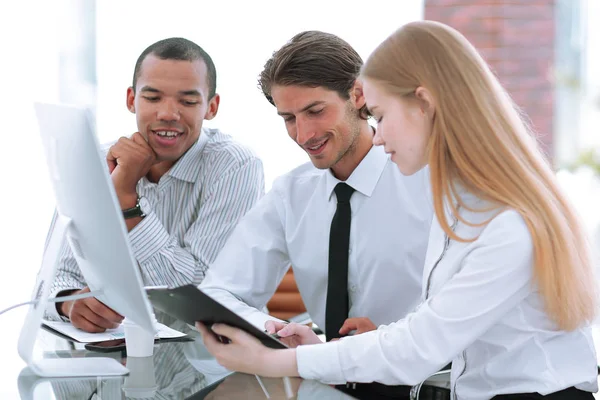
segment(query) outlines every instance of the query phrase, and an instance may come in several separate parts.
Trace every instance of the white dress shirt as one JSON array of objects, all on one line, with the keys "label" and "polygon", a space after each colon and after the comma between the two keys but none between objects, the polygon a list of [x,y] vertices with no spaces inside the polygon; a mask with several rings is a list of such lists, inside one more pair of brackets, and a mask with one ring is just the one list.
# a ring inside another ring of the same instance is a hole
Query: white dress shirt
[{"label": "white dress shirt", "polygon": [[[573,386],[588,391],[597,391],[597,370],[596,357],[590,326],[585,326],[570,332],[560,331],[544,311],[543,301],[533,282],[533,251],[532,238],[522,217],[513,209],[498,214],[485,228],[468,226],[454,218],[447,218],[459,237],[478,239],[469,243],[449,241],[436,219],[432,225],[423,278],[423,302],[416,311],[400,321],[367,333],[320,345],[297,347],[297,364],[301,377],[332,383],[375,381],[390,385],[419,383],[452,360],[451,382],[454,399],[489,399],[498,394],[539,392],[544,395]],[[467,222],[479,223],[494,216],[494,211],[475,213],[463,209],[459,212]],[[464,194],[468,205],[481,208],[484,203],[472,196]]]},{"label": "white dress shirt", "polygon": [[[328,254],[330,225],[337,206],[334,188],[340,181],[328,170],[320,170],[308,163],[276,179],[272,188],[242,220],[211,267],[200,287],[207,293],[257,326],[262,329],[266,321],[275,319],[259,311],[271,298],[291,264],[301,296],[312,319],[318,326],[324,329],[328,275]],[[373,147],[345,182],[356,190],[350,200],[352,212],[348,274],[349,317],[368,317],[376,324],[390,323],[403,317],[419,303],[423,266],[432,214],[427,170],[410,177],[403,176],[380,147]]]},{"label": "white dress shirt", "polygon": [[[234,141],[230,136],[215,129],[203,129],[198,140],[156,184],[144,177],[137,183],[137,193],[148,200],[151,210],[144,210],[146,216],[128,233],[135,258],[139,265],[144,284],[149,286],[164,285],[175,287],[187,284],[199,284],[239,220],[264,194],[264,179],[262,162],[250,149]],[[80,289],[86,286],[85,280],[66,240],[61,250],[57,276],[51,288],[51,298],[63,290]],[[54,303],[49,303],[46,312],[46,319],[60,319]]]}]

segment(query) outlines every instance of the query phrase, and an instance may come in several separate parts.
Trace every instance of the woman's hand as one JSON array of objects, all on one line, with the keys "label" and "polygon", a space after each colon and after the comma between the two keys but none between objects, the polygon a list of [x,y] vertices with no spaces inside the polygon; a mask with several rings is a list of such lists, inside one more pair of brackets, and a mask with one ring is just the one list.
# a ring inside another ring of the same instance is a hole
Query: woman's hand
[{"label": "woman's hand", "polygon": [[[271,335],[275,335],[288,324],[278,321],[270,320],[265,323],[265,331]],[[289,337],[281,337],[277,338],[283,343],[290,348],[295,348],[302,344],[299,338],[294,335]]]},{"label": "woman's hand", "polygon": [[323,343],[309,326],[295,323],[284,324],[273,321],[268,321],[265,325],[267,332],[273,331],[280,336],[280,340],[291,348],[294,348],[300,345],[315,344],[319,344]]},{"label": "woman's hand", "polygon": [[[219,364],[230,370],[270,377],[299,376],[296,362],[296,353],[294,349],[286,349],[278,350],[267,348],[258,339],[239,329],[223,324],[213,324],[210,330],[201,323],[197,322],[196,327],[202,335],[203,342],[208,351],[215,357]],[[221,342],[216,338],[215,334],[227,337],[231,341],[226,344]]]}]

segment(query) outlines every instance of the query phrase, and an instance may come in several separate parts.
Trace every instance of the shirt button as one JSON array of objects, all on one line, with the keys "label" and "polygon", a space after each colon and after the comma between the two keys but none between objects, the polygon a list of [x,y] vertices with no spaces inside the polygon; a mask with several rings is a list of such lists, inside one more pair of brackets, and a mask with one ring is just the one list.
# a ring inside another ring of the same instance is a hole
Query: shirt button
[{"label": "shirt button", "polygon": [[350,291],[352,292],[356,292],[357,288],[357,285],[353,285],[350,287]]}]

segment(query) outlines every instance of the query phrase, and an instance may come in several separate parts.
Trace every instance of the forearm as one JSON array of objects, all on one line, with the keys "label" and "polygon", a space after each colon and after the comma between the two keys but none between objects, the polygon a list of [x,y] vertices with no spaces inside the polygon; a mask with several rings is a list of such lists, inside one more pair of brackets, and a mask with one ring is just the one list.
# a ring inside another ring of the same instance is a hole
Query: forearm
[{"label": "forearm", "polygon": [[169,234],[152,211],[130,233],[130,240],[135,258],[139,265],[145,285],[163,285],[174,287],[190,284],[196,284],[201,281],[207,268],[188,248],[180,246],[176,238]]},{"label": "forearm", "polygon": [[171,244],[165,247],[162,252],[157,254],[151,258],[139,263],[144,285],[149,286],[158,286],[177,287],[191,284],[198,285],[203,279],[207,266],[198,261],[187,251],[181,248],[175,249],[178,246]]},{"label": "forearm", "polygon": [[[121,210],[127,210],[135,207],[138,201],[138,197],[137,192],[134,191],[133,193],[117,193],[117,195],[120,205]],[[138,216],[134,217],[125,219],[125,222],[128,232],[130,232],[141,222],[143,218]]]},{"label": "forearm", "polygon": [[296,349],[284,349],[280,350],[275,350],[269,353],[265,358],[263,364],[267,369],[265,376],[272,377],[296,377],[300,376],[298,371],[296,353],[297,355]]},{"label": "forearm", "polygon": [[432,337],[422,340],[413,336],[406,322],[401,320],[399,323],[361,334],[322,344],[301,346],[297,347],[297,366],[300,376],[305,379],[312,379],[331,384],[341,384],[347,382],[370,382],[374,381],[389,385],[412,385],[417,384],[436,371],[444,362],[438,360],[438,354],[429,347],[427,342],[433,342]]}]

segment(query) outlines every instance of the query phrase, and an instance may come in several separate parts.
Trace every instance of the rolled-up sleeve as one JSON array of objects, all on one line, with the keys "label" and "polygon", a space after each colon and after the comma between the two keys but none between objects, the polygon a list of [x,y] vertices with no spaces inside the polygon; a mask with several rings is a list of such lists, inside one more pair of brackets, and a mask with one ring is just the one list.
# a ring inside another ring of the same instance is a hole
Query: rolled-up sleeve
[{"label": "rolled-up sleeve", "polygon": [[174,287],[190,284],[198,284],[202,281],[209,266],[216,258],[234,228],[240,220],[264,193],[264,183],[262,163],[259,159],[253,158],[231,169],[204,192],[195,220],[184,236],[184,242],[181,246],[176,237],[170,234],[152,211],[130,232],[131,245],[142,272],[146,284]]}]

